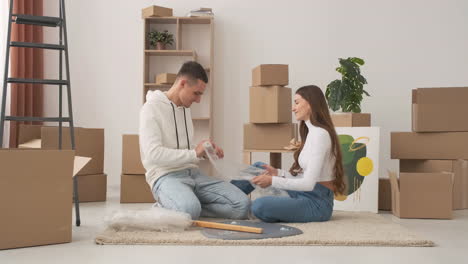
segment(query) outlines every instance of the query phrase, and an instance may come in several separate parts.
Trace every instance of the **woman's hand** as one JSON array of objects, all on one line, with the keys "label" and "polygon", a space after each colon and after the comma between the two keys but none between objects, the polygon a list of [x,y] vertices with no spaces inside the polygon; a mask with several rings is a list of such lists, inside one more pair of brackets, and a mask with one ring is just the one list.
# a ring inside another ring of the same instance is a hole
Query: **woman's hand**
[{"label": "woman's hand", "polygon": [[268,175],[274,176],[278,176],[278,169],[275,168],[269,165],[266,164],[261,166],[266,170]]},{"label": "woman's hand", "polygon": [[252,183],[253,183],[261,187],[261,188],[265,188],[271,186],[272,182],[272,176],[267,173],[264,173],[264,174],[257,176],[252,179]]}]

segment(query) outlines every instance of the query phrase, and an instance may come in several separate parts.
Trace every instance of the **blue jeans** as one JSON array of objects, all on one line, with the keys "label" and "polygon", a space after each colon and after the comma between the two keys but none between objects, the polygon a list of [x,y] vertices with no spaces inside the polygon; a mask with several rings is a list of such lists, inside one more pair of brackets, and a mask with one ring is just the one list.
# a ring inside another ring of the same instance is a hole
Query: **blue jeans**
[{"label": "blue jeans", "polygon": [[[252,212],[256,217],[265,222],[316,222],[327,221],[332,217],[334,196],[332,191],[326,187],[318,183],[317,183],[312,191],[293,191],[287,190],[289,197],[269,196],[261,197],[253,201],[252,208]],[[230,182],[246,193],[247,195],[255,189],[248,180],[234,180]],[[255,163],[253,166],[259,167],[263,163]]]},{"label": "blue jeans", "polygon": [[198,169],[187,169],[179,171],[168,173],[157,180],[153,186],[152,191],[154,198],[165,208],[183,212],[190,214],[193,220],[197,219],[201,216],[208,217],[216,217],[234,219],[247,219],[250,204],[250,200],[243,192],[231,184],[205,175]]}]

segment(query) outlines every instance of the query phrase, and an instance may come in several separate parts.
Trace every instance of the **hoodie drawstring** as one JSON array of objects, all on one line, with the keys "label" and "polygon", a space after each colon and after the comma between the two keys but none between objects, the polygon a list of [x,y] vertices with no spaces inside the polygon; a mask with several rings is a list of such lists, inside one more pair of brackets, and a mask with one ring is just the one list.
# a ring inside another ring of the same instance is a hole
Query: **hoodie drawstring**
[{"label": "hoodie drawstring", "polygon": [[[177,149],[179,149],[179,145],[178,130],[177,123],[176,119],[175,110],[173,103],[171,101],[171,105],[173,110],[173,114],[175,125],[176,136],[177,144]],[[184,119],[186,132],[187,140],[187,144],[189,151],[190,149],[190,145],[188,135],[187,123],[186,119],[186,115],[185,108],[184,109]]]}]

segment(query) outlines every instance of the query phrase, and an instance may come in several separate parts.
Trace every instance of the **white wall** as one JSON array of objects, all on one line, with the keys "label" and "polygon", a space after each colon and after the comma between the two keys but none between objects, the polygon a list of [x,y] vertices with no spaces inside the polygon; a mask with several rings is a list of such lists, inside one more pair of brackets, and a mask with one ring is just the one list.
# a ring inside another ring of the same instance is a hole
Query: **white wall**
[{"label": "white wall", "polygon": [[[140,9],[149,5],[155,4],[174,8],[174,15],[183,16],[187,11],[200,7],[212,7],[215,13],[215,124],[214,128],[215,138],[225,149],[226,157],[240,162],[243,138],[242,127],[248,120],[248,89],[251,79],[251,69],[260,63],[284,63],[290,66],[290,86],[295,90],[303,85],[316,84],[323,88],[331,81],[340,76],[334,71],[340,57],[358,56],[365,59],[366,64],[361,70],[369,83],[366,88],[373,96],[363,101],[363,111],[372,113],[373,126],[381,126],[381,178],[387,168],[396,169],[396,162],[389,159],[389,131],[410,131],[410,92],[412,88],[442,86],[468,86],[468,30],[467,1],[404,0],[387,1],[365,0],[347,1],[313,0],[278,2],[264,0],[252,1],[241,0],[231,1],[198,1],[178,0],[164,1],[82,0],[67,1],[67,12],[71,58],[71,70],[74,110],[76,125],[88,127],[102,127],[106,129],[106,140],[105,169],[109,176],[109,184],[118,185],[121,168],[121,134],[126,133],[137,133],[139,109],[141,105],[143,27]],[[56,11],[56,1],[47,0],[46,11]],[[49,112],[56,108],[56,100],[45,101]],[[48,72],[54,65],[55,61],[48,61]],[[254,159],[264,159],[265,154]],[[49,32],[48,37],[55,36]]]}]

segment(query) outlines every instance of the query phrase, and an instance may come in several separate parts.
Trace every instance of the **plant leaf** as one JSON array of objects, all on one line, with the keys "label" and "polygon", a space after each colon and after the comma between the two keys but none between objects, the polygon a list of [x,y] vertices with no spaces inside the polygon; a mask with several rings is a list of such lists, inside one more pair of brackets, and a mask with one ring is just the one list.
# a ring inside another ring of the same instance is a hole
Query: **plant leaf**
[{"label": "plant leaf", "polygon": [[327,98],[329,106],[333,111],[337,111],[339,108],[339,103],[341,95],[340,87],[341,83],[341,80],[337,80],[339,79],[332,81],[327,87],[328,92],[329,90],[329,97]]},{"label": "plant leaf", "polygon": [[351,57],[350,59],[349,57],[350,61],[351,61],[362,66],[363,65],[365,64],[364,60],[360,58],[356,57]]}]

